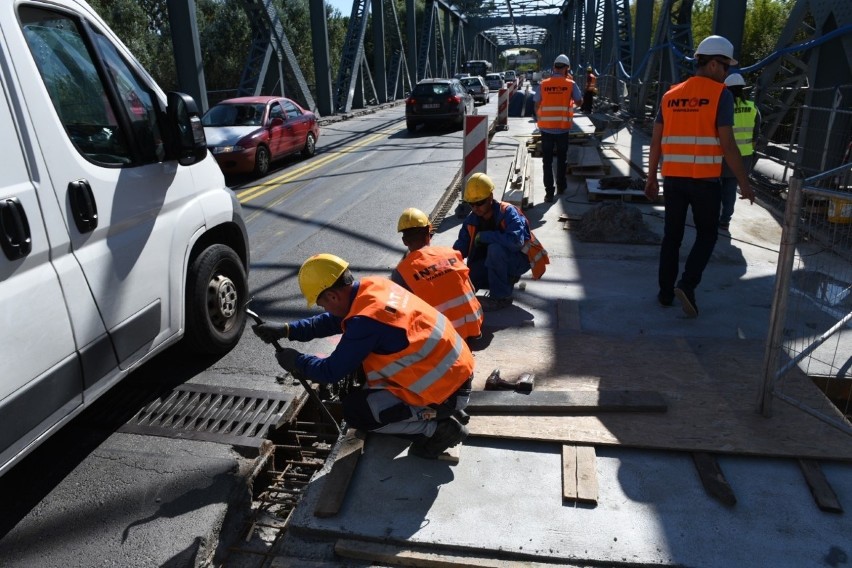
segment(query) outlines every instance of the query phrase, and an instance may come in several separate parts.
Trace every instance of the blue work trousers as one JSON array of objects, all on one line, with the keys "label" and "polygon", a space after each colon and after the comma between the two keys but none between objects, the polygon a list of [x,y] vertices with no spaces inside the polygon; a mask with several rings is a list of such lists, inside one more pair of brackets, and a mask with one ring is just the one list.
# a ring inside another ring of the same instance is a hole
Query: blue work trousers
[{"label": "blue work trousers", "polygon": [[[567,157],[569,145],[569,133],[567,132],[560,134],[541,132],[543,176],[545,191],[547,195],[554,195],[554,186],[561,194],[566,189],[567,183]],[[554,158],[554,147],[556,150],[556,179],[554,184],[553,162]]]},{"label": "blue work trousers", "polygon": [[695,241],[687,258],[678,287],[692,291],[699,285],[704,270],[713,252],[717,238],[720,205],[721,201],[721,184],[719,179],[698,179],[678,177],[665,177],[664,182],[665,217],[664,235],[661,247],[659,270],[658,274],[660,291],[667,294],[672,293],[675,286],[679,269],[680,246],[683,240],[688,209],[692,207],[692,218],[696,233]]},{"label": "blue work trousers", "polygon": [[488,289],[490,297],[498,299],[511,297],[514,285],[524,273],[530,270],[529,260],[526,254],[519,251],[514,251],[493,242],[487,246],[487,252],[484,256],[478,255],[468,261],[468,266],[470,273],[470,278],[473,285],[477,290]]}]

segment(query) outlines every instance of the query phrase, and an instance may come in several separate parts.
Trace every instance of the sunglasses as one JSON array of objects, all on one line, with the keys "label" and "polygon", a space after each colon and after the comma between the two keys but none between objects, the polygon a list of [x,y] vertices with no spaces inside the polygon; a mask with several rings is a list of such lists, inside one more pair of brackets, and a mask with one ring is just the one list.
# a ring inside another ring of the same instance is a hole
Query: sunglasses
[{"label": "sunglasses", "polygon": [[727,73],[729,71],[730,65],[728,62],[718,59],[714,59],[714,61],[715,61],[722,66],[724,71]]},{"label": "sunglasses", "polygon": [[490,198],[486,198],[481,200],[473,202],[469,202],[470,207],[480,207],[488,203],[489,199]]}]

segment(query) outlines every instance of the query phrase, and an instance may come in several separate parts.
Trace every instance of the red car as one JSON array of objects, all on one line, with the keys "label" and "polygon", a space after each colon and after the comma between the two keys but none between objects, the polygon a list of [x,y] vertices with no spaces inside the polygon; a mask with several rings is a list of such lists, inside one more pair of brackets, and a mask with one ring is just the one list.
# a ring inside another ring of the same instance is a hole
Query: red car
[{"label": "red car", "polygon": [[299,152],[306,158],[314,155],[319,132],[316,115],[288,98],[273,96],[251,96],[224,100],[208,110],[202,118],[207,143],[224,174],[249,173],[264,176],[269,170],[271,162]]}]

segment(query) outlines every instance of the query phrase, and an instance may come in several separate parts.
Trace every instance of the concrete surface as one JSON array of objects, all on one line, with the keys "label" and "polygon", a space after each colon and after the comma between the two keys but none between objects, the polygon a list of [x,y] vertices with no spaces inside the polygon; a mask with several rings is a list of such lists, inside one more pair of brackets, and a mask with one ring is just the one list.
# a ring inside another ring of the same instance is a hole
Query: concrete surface
[{"label": "concrete surface", "polygon": [[[296,537],[329,544],[340,538],[407,545],[419,544],[469,552],[497,563],[508,560],[605,565],[665,565],[707,567],[760,566],[789,567],[845,565],[852,556],[850,515],[820,512],[795,460],[722,455],[717,459],[738,500],[734,507],[726,507],[706,494],[689,453],[607,446],[596,448],[599,495],[597,506],[562,503],[561,444],[469,437],[456,467],[407,456],[404,442],[373,435],[368,440],[339,516],[320,520],[311,514],[325,475],[313,482],[290,523]],[[548,335],[564,338],[564,332],[606,335],[631,350],[631,337],[651,337],[663,344],[683,338],[711,341],[715,338],[761,340],[767,333],[780,231],[779,222],[763,207],[738,201],[730,236],[722,235],[697,293],[700,317],[689,320],[677,305],[665,309],[656,303],[658,245],[581,243],[559,217],[577,218],[598,203],[588,202],[582,178],[572,178],[569,188],[554,204],[542,203],[541,159],[533,159],[531,206],[525,212],[552,261],[542,281],[523,279],[516,289],[514,307],[486,314],[486,327],[496,335],[513,334],[508,353],[476,352],[478,382],[489,373],[494,358],[524,360],[524,345]],[[529,119],[509,117],[509,130],[497,133],[489,148],[488,174],[504,180],[518,144],[523,144],[535,127]],[[601,143],[638,165],[647,164],[647,137],[626,124],[605,134]],[[846,510],[852,505],[852,455],[843,455],[841,461],[821,461],[822,470]],[[555,341],[552,353],[536,352],[541,368],[553,369],[571,358],[570,341]],[[662,235],[663,205],[634,199],[651,231]],[[438,229],[434,244],[452,245],[461,221],[447,217]],[[325,556],[328,565],[348,565],[346,560]],[[687,254],[693,234],[688,230],[681,253]],[[756,394],[761,377],[743,376],[740,380],[753,382]],[[631,175],[626,160],[621,161],[626,170],[609,175]],[[298,546],[290,545],[287,554],[298,555]],[[573,307],[568,313],[560,308],[566,302]],[[595,376],[594,367],[583,372]]]}]

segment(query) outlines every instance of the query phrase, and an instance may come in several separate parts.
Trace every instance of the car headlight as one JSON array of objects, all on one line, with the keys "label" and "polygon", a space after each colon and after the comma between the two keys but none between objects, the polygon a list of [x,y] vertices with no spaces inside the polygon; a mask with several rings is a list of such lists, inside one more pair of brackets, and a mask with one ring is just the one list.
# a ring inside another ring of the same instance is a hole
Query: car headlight
[{"label": "car headlight", "polygon": [[215,156],[215,154],[221,154],[226,153],[239,152],[245,150],[245,148],[239,145],[232,145],[230,146],[218,146],[212,148],[212,152]]}]

